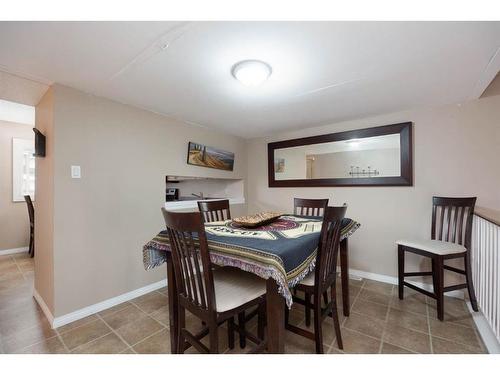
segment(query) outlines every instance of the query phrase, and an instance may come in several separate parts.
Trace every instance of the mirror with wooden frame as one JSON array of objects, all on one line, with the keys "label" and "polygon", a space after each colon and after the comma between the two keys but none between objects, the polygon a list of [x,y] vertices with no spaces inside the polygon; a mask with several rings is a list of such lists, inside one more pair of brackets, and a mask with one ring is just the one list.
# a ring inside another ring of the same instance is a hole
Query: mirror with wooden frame
[{"label": "mirror with wooden frame", "polygon": [[412,122],[396,124],[334,133],[270,143],[268,145],[268,171],[269,187],[311,187],[334,186],[412,186],[413,182],[412,155]]}]

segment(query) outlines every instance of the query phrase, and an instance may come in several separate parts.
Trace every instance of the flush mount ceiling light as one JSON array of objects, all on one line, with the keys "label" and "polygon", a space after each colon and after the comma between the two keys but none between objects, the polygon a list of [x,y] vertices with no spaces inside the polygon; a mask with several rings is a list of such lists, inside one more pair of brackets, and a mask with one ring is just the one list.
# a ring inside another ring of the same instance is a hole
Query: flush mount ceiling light
[{"label": "flush mount ceiling light", "polygon": [[236,79],[244,85],[247,86],[258,86],[265,82],[268,79],[272,72],[272,69],[270,65],[262,61],[256,60],[245,60],[239,62],[234,65],[231,72],[235,79]]}]

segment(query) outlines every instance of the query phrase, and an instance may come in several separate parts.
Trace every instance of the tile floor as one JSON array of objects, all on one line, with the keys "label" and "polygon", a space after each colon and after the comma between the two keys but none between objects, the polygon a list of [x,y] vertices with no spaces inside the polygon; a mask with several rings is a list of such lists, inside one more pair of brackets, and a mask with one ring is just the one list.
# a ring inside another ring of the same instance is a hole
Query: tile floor
[{"label": "tile floor", "polygon": [[[170,353],[166,289],[161,289],[57,329],[53,330],[42,312],[32,297],[33,281],[33,261],[25,253],[8,256],[0,256],[0,353]],[[436,321],[435,301],[406,289],[406,300],[400,301],[397,297],[396,288],[388,284],[366,280],[350,280],[352,310],[349,318],[341,317],[344,351],[338,351],[331,318],[324,321],[324,335],[325,353],[486,353],[464,301],[448,297],[445,304],[445,322]],[[314,343],[287,331],[286,336],[286,352],[291,353],[314,353]],[[305,327],[303,308],[295,304],[289,317],[294,324]],[[222,350],[227,348],[226,330],[223,326],[219,331]],[[197,329],[201,323],[192,316],[187,316],[187,326]],[[240,354],[252,346],[249,342],[247,349],[242,350],[237,346],[232,352]],[[256,330],[256,319],[250,323],[250,329]],[[192,347],[188,353],[197,352]]]}]

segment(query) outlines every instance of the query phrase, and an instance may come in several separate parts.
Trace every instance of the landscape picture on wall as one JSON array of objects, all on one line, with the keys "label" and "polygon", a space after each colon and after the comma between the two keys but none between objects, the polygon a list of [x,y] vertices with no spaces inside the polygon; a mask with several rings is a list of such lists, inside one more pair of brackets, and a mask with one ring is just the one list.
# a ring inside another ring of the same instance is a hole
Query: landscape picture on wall
[{"label": "landscape picture on wall", "polygon": [[206,167],[230,171],[233,171],[234,163],[234,153],[217,149],[204,145],[192,142],[189,142],[188,149],[188,156],[187,163],[193,165]]}]

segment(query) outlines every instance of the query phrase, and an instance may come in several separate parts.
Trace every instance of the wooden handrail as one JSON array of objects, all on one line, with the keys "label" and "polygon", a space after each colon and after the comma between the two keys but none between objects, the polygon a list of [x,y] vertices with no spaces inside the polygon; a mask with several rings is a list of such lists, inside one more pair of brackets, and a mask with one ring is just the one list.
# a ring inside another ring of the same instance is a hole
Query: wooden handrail
[{"label": "wooden handrail", "polygon": [[474,214],[479,217],[492,223],[498,226],[500,226],[500,212],[495,210],[485,208],[481,207],[476,207],[474,211]]}]

